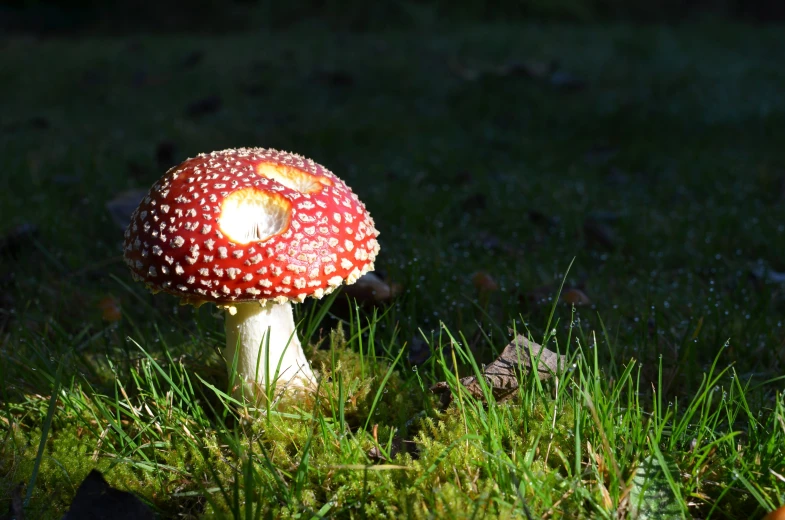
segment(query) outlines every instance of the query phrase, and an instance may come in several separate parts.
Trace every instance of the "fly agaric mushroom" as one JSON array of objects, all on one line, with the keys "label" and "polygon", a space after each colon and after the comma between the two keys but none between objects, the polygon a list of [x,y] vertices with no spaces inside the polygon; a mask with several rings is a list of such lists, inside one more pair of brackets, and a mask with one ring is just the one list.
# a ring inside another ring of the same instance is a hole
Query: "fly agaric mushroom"
[{"label": "fly agaric mushroom", "polygon": [[182,304],[200,305],[210,301],[225,309],[226,347],[224,354],[231,376],[235,357],[244,395],[252,401],[262,398],[267,385],[281,384],[304,388],[313,387],[315,379],[296,333],[291,302],[301,302],[307,297],[321,298],[344,283],[351,284],[372,269],[379,247],[373,220],[352,190],[332,172],[311,160],[295,154],[262,148],[241,148],[202,154],[170,169],[150,190],[134,213],[124,239],[124,258],[135,279],[143,281],[154,292],[163,291],[179,296]]}]

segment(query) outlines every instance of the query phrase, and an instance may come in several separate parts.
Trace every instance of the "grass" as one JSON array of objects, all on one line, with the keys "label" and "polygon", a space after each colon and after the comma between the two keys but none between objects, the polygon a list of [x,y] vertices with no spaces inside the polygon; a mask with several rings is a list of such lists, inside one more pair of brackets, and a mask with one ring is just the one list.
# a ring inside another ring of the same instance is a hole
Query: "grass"
[{"label": "grass", "polygon": [[[338,31],[313,23],[279,31],[217,36],[183,35],[69,39],[4,38],[0,90],[8,102],[0,118],[0,235],[36,228],[4,242],[0,271],[0,476],[0,510],[6,510],[19,482],[32,518],[60,518],[87,472],[98,467],[113,486],[136,492],[163,517],[307,518],[444,517],[615,518],[637,510],[638,517],[755,518],[785,501],[784,287],[754,274],[756,265],[785,272],[785,167],[780,150],[785,134],[785,58],[771,53],[781,36],[778,28],[713,25],[662,27],[516,25],[427,26],[375,34]],[[304,305],[298,315],[313,365],[324,375],[319,393],[308,402],[285,401],[261,415],[232,402],[219,349],[223,342],[222,319],[208,306],[193,310],[133,284],[119,257],[122,233],[104,206],[122,190],[149,186],[170,164],[202,151],[258,144],[297,151],[329,166],[360,194],[382,233],[378,271],[404,288],[393,303],[377,308],[317,302]],[[567,368],[550,382],[525,377],[515,400],[485,405],[458,391],[456,381],[491,361],[509,340],[508,325],[570,358]],[[556,80],[480,72],[527,61],[559,63],[560,70],[582,80],[583,89],[561,89]],[[592,304],[573,308],[556,298],[560,282],[583,289]],[[457,398],[440,412],[427,387],[440,380],[449,381]],[[471,280],[478,270],[494,278],[499,290],[480,295]],[[373,448],[386,455],[382,462],[368,456]]]}]

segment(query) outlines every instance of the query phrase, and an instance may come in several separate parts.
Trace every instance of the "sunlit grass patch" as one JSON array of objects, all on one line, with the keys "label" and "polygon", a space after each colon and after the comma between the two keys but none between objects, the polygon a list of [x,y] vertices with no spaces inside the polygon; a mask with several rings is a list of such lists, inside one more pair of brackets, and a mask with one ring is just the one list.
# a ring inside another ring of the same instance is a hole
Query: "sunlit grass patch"
[{"label": "sunlit grass patch", "polygon": [[[101,394],[79,377],[60,387],[55,401],[33,396],[6,405],[2,420],[8,427],[2,455],[7,482],[28,482],[36,471],[29,508],[44,517],[57,517],[66,509],[81,479],[94,467],[103,471],[112,485],[138,493],[161,513],[245,517],[286,517],[304,514],[383,517],[445,515],[462,518],[481,514],[501,517],[607,515],[655,507],[652,503],[631,504],[632,497],[650,496],[634,488],[643,468],[653,460],[666,471],[648,473],[660,490],[658,506],[696,515],[708,515],[719,501],[724,512],[733,514],[775,506],[785,486],[778,478],[785,470],[785,403],[781,394],[770,394],[767,410],[753,413],[748,400],[749,389],[730,368],[720,369],[721,350],[694,399],[664,403],[655,383],[651,390],[640,388],[640,369],[632,359],[612,378],[598,364],[598,345],[573,338],[559,345],[555,336],[546,336],[544,344],[565,351],[572,362],[551,381],[541,382],[533,376],[521,380],[519,396],[503,404],[479,401],[456,385],[451,389],[457,397],[446,411],[438,411],[434,398],[420,388],[418,373],[400,366],[401,358],[359,354],[359,337],[374,327],[354,327],[350,321],[323,339],[330,344],[312,359],[324,375],[318,393],[305,403],[280,400],[267,409],[248,408],[168,355],[153,358],[139,347],[140,356],[125,374],[118,374],[111,393]],[[428,347],[439,353],[452,348],[456,356],[436,356],[437,368],[445,373],[472,371],[473,357],[446,327]],[[41,457],[37,452],[51,401],[56,402]],[[389,458],[380,461],[369,456],[375,447]],[[409,448],[389,451],[403,437]],[[371,333],[364,341],[379,340]]]}]

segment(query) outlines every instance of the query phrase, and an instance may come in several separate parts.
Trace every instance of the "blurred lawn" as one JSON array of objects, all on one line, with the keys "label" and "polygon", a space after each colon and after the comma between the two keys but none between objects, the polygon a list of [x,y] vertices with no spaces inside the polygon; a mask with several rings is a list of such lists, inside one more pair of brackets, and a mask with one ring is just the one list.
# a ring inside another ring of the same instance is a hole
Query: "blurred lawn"
[{"label": "blurred lawn", "polygon": [[[266,146],[296,151],[326,164],[347,180],[368,206],[382,232],[383,251],[378,267],[407,288],[401,318],[411,330],[444,321],[473,324],[471,272],[488,271],[503,288],[493,299],[500,322],[522,311],[518,296],[559,279],[574,256],[573,284],[583,280],[599,314],[621,334],[620,347],[671,355],[688,321],[703,318],[706,359],[729,337],[745,370],[775,370],[782,357],[781,288],[752,283],[749,264],[761,260],[776,270],[785,270],[783,215],[783,63],[768,51],[779,41],[780,31],[726,26],[667,28],[519,26],[494,25],[371,35],[334,32],[313,25],[290,31],[206,38],[184,36],[73,40],[6,39],[1,77],[7,106],[2,116],[2,232],[30,222],[41,230],[37,249],[28,243],[3,262],[4,286],[16,309],[28,307],[76,329],[97,317],[93,299],[118,290],[107,273],[129,279],[121,263],[102,265],[119,254],[120,231],[109,219],[104,203],[125,189],[147,187],[171,165],[199,152],[238,146]],[[559,78],[481,72],[554,62],[583,88],[559,88]],[[591,217],[613,233],[611,245],[592,234]],[[642,328],[653,319],[653,334],[641,334]],[[555,221],[544,225],[533,211]]]}]

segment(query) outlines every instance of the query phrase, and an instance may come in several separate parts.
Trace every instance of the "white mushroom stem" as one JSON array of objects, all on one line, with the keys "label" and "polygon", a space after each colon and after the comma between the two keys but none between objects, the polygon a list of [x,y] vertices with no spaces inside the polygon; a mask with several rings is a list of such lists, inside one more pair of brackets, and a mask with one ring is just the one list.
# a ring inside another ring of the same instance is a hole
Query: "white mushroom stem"
[{"label": "white mushroom stem", "polygon": [[[315,387],[316,380],[302,349],[295,327],[291,303],[266,302],[261,305],[257,302],[235,304],[236,311],[233,315],[228,309],[225,314],[226,348],[223,354],[228,366],[230,382],[236,355],[236,374],[234,378],[235,396],[244,395],[245,401],[260,401],[277,387],[298,388]],[[269,352],[265,351],[269,344]]]}]

